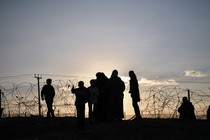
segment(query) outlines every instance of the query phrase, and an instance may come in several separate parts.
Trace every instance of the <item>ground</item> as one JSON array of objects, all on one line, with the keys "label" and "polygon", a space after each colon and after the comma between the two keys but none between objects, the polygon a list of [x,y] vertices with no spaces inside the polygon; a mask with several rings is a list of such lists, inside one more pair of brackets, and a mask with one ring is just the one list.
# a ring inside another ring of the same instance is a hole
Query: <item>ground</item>
[{"label": "ground", "polygon": [[76,125],[76,118],[72,117],[67,117],[63,118],[56,118],[52,119],[40,118],[0,118],[0,139],[3,140],[51,140],[99,140],[135,140],[133,139],[151,140],[153,139],[158,140],[209,140],[210,136],[210,122],[206,120],[185,121],[181,121],[177,119],[143,119],[139,121],[131,121],[127,120],[119,122],[101,122],[90,125],[87,120],[86,125],[86,130],[82,131],[78,131]]}]

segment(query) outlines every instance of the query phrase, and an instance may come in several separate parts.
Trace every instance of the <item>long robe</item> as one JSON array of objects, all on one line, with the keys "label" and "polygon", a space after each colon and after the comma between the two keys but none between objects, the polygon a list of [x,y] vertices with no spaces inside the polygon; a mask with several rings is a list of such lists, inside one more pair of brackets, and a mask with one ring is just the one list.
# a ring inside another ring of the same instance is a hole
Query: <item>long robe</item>
[{"label": "long robe", "polygon": [[123,81],[118,77],[111,77],[108,82],[108,86],[109,98],[108,103],[107,103],[109,108],[108,113],[108,117],[107,115],[108,120],[112,121],[113,120],[122,120],[123,117],[124,119],[123,103],[124,93],[123,93],[125,89],[125,85]]}]

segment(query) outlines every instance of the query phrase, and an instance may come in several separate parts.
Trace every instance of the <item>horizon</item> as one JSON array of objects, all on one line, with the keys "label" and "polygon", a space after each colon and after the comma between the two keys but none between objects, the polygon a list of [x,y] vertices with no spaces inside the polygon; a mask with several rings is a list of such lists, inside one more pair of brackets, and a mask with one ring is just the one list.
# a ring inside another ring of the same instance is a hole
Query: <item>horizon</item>
[{"label": "horizon", "polygon": [[[210,103],[209,97],[210,95],[209,83],[207,82],[180,81],[181,83],[175,81],[171,81],[173,82],[167,81],[147,80],[143,79],[143,80],[139,78],[140,97],[142,99],[139,104],[140,106],[141,112],[144,112],[144,116],[152,116],[155,114],[157,118],[157,114],[154,112],[153,108],[144,108],[148,105],[151,106],[156,99],[157,109],[164,109],[160,107],[164,104],[164,102],[168,100],[168,107],[170,108],[177,109],[175,104],[179,104],[180,101],[183,96],[187,96],[187,90],[189,89],[192,95],[192,101],[195,105],[196,109],[196,113],[199,118],[205,118],[205,111]],[[71,88],[73,85],[77,86],[77,82],[81,80],[85,82],[86,87],[90,86],[89,85],[89,81],[94,77],[76,76],[63,75],[43,74],[28,74],[24,75],[20,75],[4,77],[0,77],[0,85],[1,89],[8,101],[11,100],[15,105],[17,102],[17,106],[12,107],[13,112],[18,111],[18,100],[12,98],[16,96],[23,97],[23,102],[26,102],[32,100],[28,97],[34,98],[34,96],[37,96],[37,78],[34,76],[41,77],[40,82],[40,89],[44,85],[47,78],[52,78],[52,83],[56,90],[56,95],[59,100],[56,99],[55,103],[59,106],[56,110],[56,115],[59,115],[58,110],[59,110],[61,116],[66,114],[67,116],[72,114],[72,110],[68,109],[64,106],[62,107],[63,102],[59,103],[61,98],[66,98],[67,103],[72,104],[69,87],[66,85],[70,85]],[[129,77],[121,77],[124,82],[126,86],[126,90],[124,92],[124,111],[126,118],[133,115],[133,109],[131,101],[132,101],[129,93],[128,92],[129,85],[128,83]],[[172,115],[173,110],[169,111],[166,106],[164,113],[163,111],[160,115],[169,114],[168,117]],[[46,111],[44,106],[46,105],[42,101],[42,107],[43,105],[42,111]],[[21,113],[24,109],[25,104],[22,104],[23,110],[21,108]],[[158,99],[149,98],[154,96]],[[8,115],[8,108],[5,113]],[[30,81],[25,81],[25,79],[30,79]],[[16,83],[13,80],[20,81]],[[198,88],[201,87],[206,90]],[[11,96],[11,93],[15,95]],[[36,111],[39,108],[35,108]],[[9,80],[13,79],[12,81]],[[88,109],[85,110],[88,111]]]}]

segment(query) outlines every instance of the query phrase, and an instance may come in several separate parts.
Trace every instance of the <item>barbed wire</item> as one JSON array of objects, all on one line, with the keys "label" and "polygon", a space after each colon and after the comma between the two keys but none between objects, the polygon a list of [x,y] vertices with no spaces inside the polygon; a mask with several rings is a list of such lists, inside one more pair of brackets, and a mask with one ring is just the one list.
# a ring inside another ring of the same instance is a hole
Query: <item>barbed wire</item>
[{"label": "barbed wire", "polygon": [[[26,82],[18,84],[18,85],[14,83],[10,82],[4,82],[0,83],[0,88],[2,92],[2,107],[4,108],[4,112],[3,116],[5,117],[20,116],[37,116],[38,114],[38,88],[37,84],[28,83]],[[59,115],[66,116],[63,114],[68,114],[68,116],[75,116],[75,109],[74,102],[75,98],[74,94],[71,94],[70,87],[71,89],[73,83],[70,79],[66,82],[65,82],[61,80],[56,80],[51,84],[55,87],[56,92],[53,109],[57,111],[57,115]],[[42,115],[46,114],[46,110],[47,110],[46,106],[44,102],[43,101],[41,107],[42,111]],[[46,83],[42,82],[41,81],[40,85],[41,87]]]},{"label": "barbed wire", "polygon": [[[143,93],[145,97],[145,99],[141,101],[142,110],[142,114],[144,114],[158,118],[159,118],[165,115],[168,118],[177,118],[179,115],[177,111],[179,106],[181,105],[182,99],[183,97],[188,95],[186,94],[188,90],[180,88],[181,87],[175,86],[153,86]],[[195,91],[190,91],[190,100],[193,104],[195,108],[195,111],[197,118],[205,118],[206,116],[206,112],[210,103],[210,95],[209,95],[204,92],[200,90],[193,90]]]},{"label": "barbed wire", "polygon": [[[155,86],[150,87],[146,90],[141,92],[141,96],[142,98],[140,104],[141,112],[144,117],[156,118],[160,118],[164,117],[169,118],[176,118],[180,115],[176,112],[181,103],[182,97],[186,96],[187,90],[175,85],[162,86],[158,85],[153,85]],[[2,92],[2,108],[4,108],[3,117],[9,117],[20,116],[24,117],[33,116],[38,116],[38,84],[33,84],[29,82],[25,82],[18,84],[11,82],[0,82],[0,88]],[[73,85],[77,85],[78,81],[74,76],[72,79],[67,81],[61,80],[55,80],[51,83],[55,87],[56,94],[53,107],[57,116],[76,116],[74,103],[75,99],[74,93],[73,95],[70,90]],[[210,95],[200,90],[194,90],[190,92],[190,97],[191,101],[195,107],[195,111],[197,118],[205,118],[207,109],[210,104]],[[41,104],[41,111],[42,115],[45,115],[47,111],[47,107],[43,101]],[[46,83],[44,82],[40,82],[40,88]],[[127,87],[125,92],[129,92]]]}]

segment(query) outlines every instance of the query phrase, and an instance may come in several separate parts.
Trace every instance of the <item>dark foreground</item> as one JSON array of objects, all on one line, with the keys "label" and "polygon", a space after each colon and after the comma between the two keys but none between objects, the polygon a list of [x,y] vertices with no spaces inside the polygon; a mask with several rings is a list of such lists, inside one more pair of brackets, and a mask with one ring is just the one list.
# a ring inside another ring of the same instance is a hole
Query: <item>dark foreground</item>
[{"label": "dark foreground", "polygon": [[53,119],[39,118],[6,118],[0,119],[0,140],[63,140],[135,140],[153,140],[151,139],[160,140],[210,140],[210,122],[204,120],[188,121],[186,122],[178,120],[162,119],[145,119],[138,121],[107,122],[106,122],[89,125],[87,122],[86,130],[82,131],[78,131],[76,125],[76,118],[57,118]]}]

